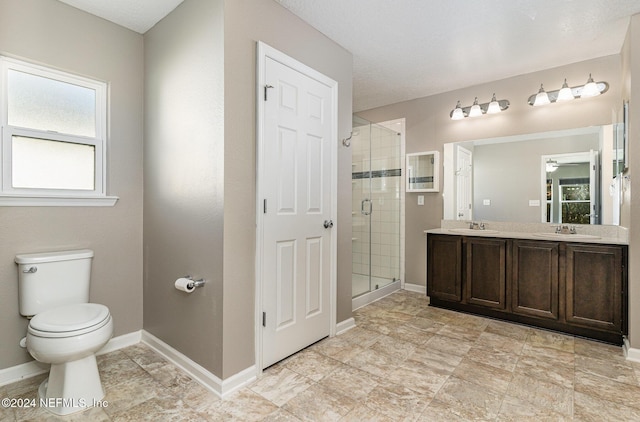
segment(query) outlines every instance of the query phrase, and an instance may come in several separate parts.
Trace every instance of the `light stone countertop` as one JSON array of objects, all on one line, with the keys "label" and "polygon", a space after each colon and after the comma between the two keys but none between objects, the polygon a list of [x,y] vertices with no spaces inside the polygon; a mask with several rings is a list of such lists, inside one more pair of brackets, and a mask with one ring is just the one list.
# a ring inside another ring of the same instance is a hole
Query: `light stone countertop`
[{"label": "light stone countertop", "polygon": [[486,230],[469,230],[469,222],[448,220],[442,220],[440,228],[425,230],[425,233],[452,235],[504,238],[556,241],[579,243],[607,244],[628,245],[628,229],[618,226],[592,225],[568,225],[569,227],[575,226],[577,234],[555,235],[555,229],[559,224],[539,223],[516,223],[494,222],[483,222]]}]

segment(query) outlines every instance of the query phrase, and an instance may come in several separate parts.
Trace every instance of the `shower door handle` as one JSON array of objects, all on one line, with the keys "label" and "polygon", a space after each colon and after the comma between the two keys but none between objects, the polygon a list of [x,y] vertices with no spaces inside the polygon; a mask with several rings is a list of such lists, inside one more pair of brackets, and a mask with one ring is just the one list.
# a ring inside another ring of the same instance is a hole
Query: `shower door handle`
[{"label": "shower door handle", "polygon": [[[372,212],[372,203],[370,199],[363,199],[361,203],[361,213],[364,215],[370,215]],[[365,203],[368,203],[368,210],[365,210]]]}]

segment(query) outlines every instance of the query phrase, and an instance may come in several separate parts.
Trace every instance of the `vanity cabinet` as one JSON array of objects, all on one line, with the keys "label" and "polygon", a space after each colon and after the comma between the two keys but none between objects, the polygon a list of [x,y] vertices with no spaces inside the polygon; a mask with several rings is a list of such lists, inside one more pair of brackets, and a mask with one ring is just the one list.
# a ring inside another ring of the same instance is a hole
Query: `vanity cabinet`
[{"label": "vanity cabinet", "polygon": [[568,323],[577,326],[617,332],[622,331],[622,301],[623,255],[621,247],[578,244],[568,244],[566,248],[566,319]]},{"label": "vanity cabinet", "polygon": [[461,265],[462,257],[462,237],[458,236],[428,236],[428,261],[437,263],[437,265],[432,265],[428,266],[428,276],[427,293],[429,297],[449,301],[458,302],[462,300],[462,269]]},{"label": "vanity cabinet", "polygon": [[619,344],[626,329],[626,272],[627,246],[554,241],[498,238],[479,236],[464,236],[427,233],[427,292],[431,305],[508,320]]},{"label": "vanity cabinet", "polygon": [[559,315],[559,243],[555,242],[522,240],[513,239],[512,288],[511,304],[513,314],[531,316],[558,321]]},{"label": "vanity cabinet", "polygon": [[506,293],[507,253],[507,241],[502,239],[467,237],[465,243],[465,257],[466,301],[470,304],[478,305],[498,309],[506,309]]}]

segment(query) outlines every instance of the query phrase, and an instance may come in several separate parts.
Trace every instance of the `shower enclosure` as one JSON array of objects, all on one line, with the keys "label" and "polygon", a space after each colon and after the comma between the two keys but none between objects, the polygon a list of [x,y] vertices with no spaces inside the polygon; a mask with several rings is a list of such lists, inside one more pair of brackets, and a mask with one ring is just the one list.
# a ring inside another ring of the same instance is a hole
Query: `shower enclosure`
[{"label": "shower enclosure", "polygon": [[354,310],[400,287],[400,281],[402,270],[401,238],[403,233],[402,226],[402,208],[404,196],[404,179],[402,175],[403,160],[402,135],[404,121],[397,121],[375,124],[354,115],[351,143],[352,152],[352,293]]}]

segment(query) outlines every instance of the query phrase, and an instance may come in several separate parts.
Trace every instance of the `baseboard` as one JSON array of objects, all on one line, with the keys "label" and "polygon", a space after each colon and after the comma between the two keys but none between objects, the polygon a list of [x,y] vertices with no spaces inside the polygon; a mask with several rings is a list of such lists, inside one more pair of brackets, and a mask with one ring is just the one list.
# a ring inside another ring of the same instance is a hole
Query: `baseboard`
[{"label": "baseboard", "polygon": [[95,355],[100,355],[108,353],[127,347],[137,344],[141,341],[141,331],[138,331],[126,334],[113,338],[101,349]]},{"label": "baseboard", "polygon": [[[6,385],[15,382],[45,373],[49,371],[50,365],[41,363],[34,360],[29,362],[0,370],[0,386]],[[141,338],[141,332],[137,331],[116,337],[111,339],[96,355],[107,353],[126,347],[139,343]]]},{"label": "baseboard", "polygon": [[624,341],[623,346],[623,351],[625,356],[627,360],[640,363],[640,349],[632,348],[627,338],[625,337],[623,341]]},{"label": "baseboard", "polygon": [[233,392],[243,387],[256,379],[256,367],[253,365],[226,379],[222,380],[208,370],[158,338],[146,331],[142,329],[142,341],[176,366],[180,368],[184,371],[192,378],[219,397],[224,398]]},{"label": "baseboard", "polygon": [[48,372],[50,365],[41,363],[34,360],[33,361],[21,364],[0,370],[0,386],[6,385],[15,382],[35,376]]},{"label": "baseboard", "polygon": [[356,326],[355,321],[356,320],[352,317],[341,322],[336,325],[336,335],[342,334],[343,333],[355,327]]},{"label": "baseboard", "polygon": [[404,282],[404,290],[405,290],[422,294],[426,295],[426,286],[408,283]]}]

